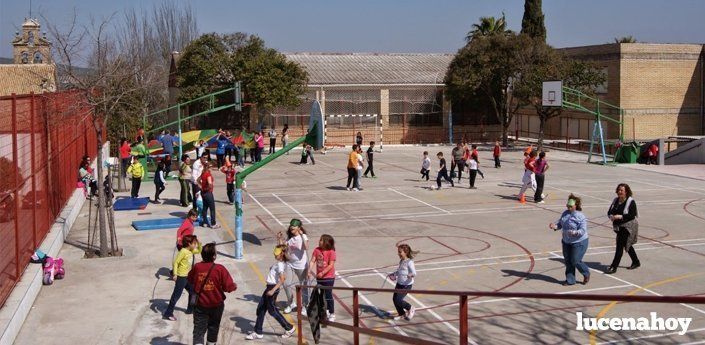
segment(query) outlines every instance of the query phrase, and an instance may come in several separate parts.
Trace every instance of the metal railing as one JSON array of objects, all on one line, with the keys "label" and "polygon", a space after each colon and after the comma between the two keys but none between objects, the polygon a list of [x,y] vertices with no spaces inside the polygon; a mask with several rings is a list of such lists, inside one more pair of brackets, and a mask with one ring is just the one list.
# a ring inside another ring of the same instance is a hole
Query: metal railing
[{"label": "metal railing", "polygon": [[459,336],[459,344],[467,345],[469,341],[468,314],[468,297],[528,298],[533,299],[597,301],[622,302],[661,303],[671,304],[676,303],[705,304],[705,296],[648,296],[626,295],[588,294],[561,294],[539,293],[504,292],[456,291],[384,289],[380,288],[348,287],[310,286],[296,285],[297,309],[297,332],[299,345],[304,344],[302,321],[309,318],[302,315],[302,288],[342,291],[351,291],[353,304],[352,308],[353,324],[349,325],[338,322],[330,322],[322,318],[321,322],[329,327],[353,332],[353,344],[360,345],[360,334],[417,345],[441,345],[442,343],[396,334],[388,333],[360,326],[360,315],[359,292],[408,293],[443,296],[458,296],[459,312]]}]

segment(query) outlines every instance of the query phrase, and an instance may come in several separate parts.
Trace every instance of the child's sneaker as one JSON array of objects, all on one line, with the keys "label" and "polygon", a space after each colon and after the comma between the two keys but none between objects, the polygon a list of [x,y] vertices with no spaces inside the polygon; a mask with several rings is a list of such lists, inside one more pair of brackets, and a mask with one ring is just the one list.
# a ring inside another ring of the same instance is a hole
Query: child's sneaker
[{"label": "child's sneaker", "polygon": [[255,332],[250,332],[245,338],[247,340],[263,339],[263,335]]},{"label": "child's sneaker", "polygon": [[176,321],[178,320],[174,317],[176,316],[170,315],[172,316],[164,317],[164,319],[171,321]]},{"label": "child's sneaker", "polygon": [[297,306],[297,305],[292,303],[292,304],[286,307],[283,312],[284,314],[288,314],[296,310]]},{"label": "child's sneaker", "polygon": [[357,192],[360,190],[357,188],[353,188],[353,191]]},{"label": "child's sneaker", "polygon": [[346,191],[351,191],[351,188],[349,187],[345,188],[348,190]]},{"label": "child's sneaker", "polygon": [[284,333],[281,337],[284,338],[290,338],[296,331],[296,327],[294,326],[292,326],[292,328]]},{"label": "child's sneaker", "polygon": [[410,321],[411,320],[412,320],[415,314],[415,307],[412,306],[408,312],[407,312],[406,316],[406,320]]},{"label": "child's sneaker", "polygon": [[335,314],[329,314],[327,318],[327,321],[331,322],[335,322]]}]

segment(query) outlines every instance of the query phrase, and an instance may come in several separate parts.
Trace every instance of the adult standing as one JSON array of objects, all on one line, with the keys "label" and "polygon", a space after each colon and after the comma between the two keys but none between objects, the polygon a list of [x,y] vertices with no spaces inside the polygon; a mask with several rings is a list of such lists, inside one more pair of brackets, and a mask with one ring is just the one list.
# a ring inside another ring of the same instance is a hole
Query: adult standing
[{"label": "adult standing", "polygon": [[232,143],[232,135],[230,131],[226,131],[225,134],[225,139],[227,140],[227,144],[225,148],[225,156],[226,156],[228,160],[232,161],[232,155],[234,150],[234,146]]},{"label": "adult standing", "polygon": [[[207,227],[215,229],[220,228],[220,225],[216,225],[216,214],[214,197],[213,193],[214,189],[214,179],[210,171],[209,165],[205,164],[203,168],[203,172],[200,177],[201,196],[202,196],[204,207],[201,216],[202,222]],[[210,221],[207,217],[208,210],[210,210]]]},{"label": "adult standing", "polygon": [[458,170],[457,177],[459,183],[461,179],[462,173],[464,169],[464,163],[463,158],[465,151],[461,142],[458,142],[455,148],[452,149],[451,154],[452,158],[450,175],[452,179],[454,174],[456,166]]},{"label": "adult standing", "polygon": [[348,177],[347,180],[346,187],[348,191],[351,191],[351,181],[353,188],[352,190],[357,191],[359,190],[359,183],[357,177],[357,163],[358,165],[357,155],[358,145],[353,145],[352,150],[349,154],[347,166]]},{"label": "adult standing", "polygon": [[217,139],[216,158],[217,156],[217,168],[219,168],[225,164],[225,159],[224,161],[226,148],[228,145],[228,141],[225,136],[225,134],[221,131]]},{"label": "adult standing", "polygon": [[[289,129],[288,124],[285,124],[283,129],[282,130],[282,148],[286,147],[288,145],[289,139],[288,133]],[[289,153],[287,150],[286,154],[288,155]]]},{"label": "adult standing", "polygon": [[225,292],[229,293],[235,291],[237,287],[228,271],[224,266],[215,263],[216,255],[215,243],[209,243],[202,247],[201,257],[203,261],[194,265],[193,269],[188,273],[188,281],[196,294],[196,301],[193,312],[194,327],[193,330],[193,344],[203,344],[204,336],[206,336],[208,344],[215,344],[218,338],[219,328],[224,308]]},{"label": "adult standing", "polygon": [[190,165],[190,158],[187,154],[183,154],[181,158],[181,162],[179,168],[179,181],[181,189],[180,190],[180,203],[182,207],[188,207],[192,201],[191,192],[191,188],[192,169]]},{"label": "adult standing", "polygon": [[268,133],[269,139],[269,149],[268,154],[272,154],[276,152],[276,140],[277,134],[276,130],[274,126],[272,126]]},{"label": "adult standing", "polygon": [[164,135],[160,139],[163,149],[164,154],[170,158],[165,161],[165,175],[168,175],[171,170],[171,158],[174,153],[174,147],[177,141],[175,137],[173,136],[171,131],[166,131]]},{"label": "adult standing", "polygon": [[121,168],[122,176],[125,177],[127,176],[127,169],[131,162],[131,147],[127,139],[123,137],[120,141],[120,147],[119,147],[121,163]]},{"label": "adult standing", "polygon": [[587,218],[581,211],[581,202],[580,198],[570,194],[566,205],[567,210],[563,212],[558,220],[554,223],[549,224],[549,228],[555,231],[562,230],[562,248],[564,259],[566,279],[562,285],[574,285],[576,281],[575,276],[575,268],[584,276],[583,284],[587,284],[590,279],[590,273],[589,268],[582,260],[588,248],[588,241]]},{"label": "adult standing", "polygon": [[636,203],[633,199],[632,191],[628,184],[624,183],[620,183],[616,188],[616,192],[617,196],[612,203],[608,211],[608,215],[613,224],[613,229],[616,234],[616,248],[614,258],[606,273],[611,274],[616,272],[622,257],[623,251],[627,251],[633,263],[627,269],[631,270],[640,267],[640,261],[636,253],[633,245],[637,243],[638,233],[638,212]]},{"label": "adult standing", "polygon": [[546,159],[546,153],[543,151],[539,153],[539,157],[535,164],[535,170],[536,190],[534,196],[534,202],[539,203],[544,203],[545,194],[543,194],[543,191],[545,179],[545,173],[550,167]]},{"label": "adult standing", "polygon": [[204,166],[208,165],[206,153],[203,153],[193,164],[192,168],[191,177],[191,185],[193,194],[192,198],[193,204],[193,209],[197,211],[196,199],[197,201],[197,193],[201,191],[200,184],[199,180],[203,172]]},{"label": "adult standing", "polygon": [[[297,306],[295,299],[295,277],[300,285],[306,285],[306,281],[308,269],[308,258],[307,254],[308,244],[308,238],[305,230],[302,226],[302,222],[298,219],[291,219],[290,224],[287,230],[286,240],[281,232],[277,233],[277,238],[280,245],[286,245],[289,261],[287,262],[289,278],[285,290],[288,305],[283,312],[287,314],[295,310]],[[302,294],[303,310],[308,304],[308,289],[303,289]]]}]

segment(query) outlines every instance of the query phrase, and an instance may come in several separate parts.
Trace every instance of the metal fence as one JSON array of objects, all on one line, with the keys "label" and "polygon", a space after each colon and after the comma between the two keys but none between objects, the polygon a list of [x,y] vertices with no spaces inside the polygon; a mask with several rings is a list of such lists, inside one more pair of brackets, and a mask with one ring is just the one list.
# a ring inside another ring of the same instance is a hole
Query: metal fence
[{"label": "metal fence", "polygon": [[16,95],[0,97],[0,235],[3,240],[3,247],[0,253],[0,307],[4,303],[29,262],[30,257],[43,240],[63,207],[76,189],[79,164],[85,154],[95,158],[97,147],[96,135],[89,117],[90,109],[79,92],[62,92],[37,95]]}]

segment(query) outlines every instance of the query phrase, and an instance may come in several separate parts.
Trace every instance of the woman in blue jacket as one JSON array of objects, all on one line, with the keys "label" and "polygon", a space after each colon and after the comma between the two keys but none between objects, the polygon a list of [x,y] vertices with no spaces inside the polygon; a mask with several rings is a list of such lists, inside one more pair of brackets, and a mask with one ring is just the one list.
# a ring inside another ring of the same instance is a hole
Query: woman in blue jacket
[{"label": "woman in blue jacket", "polygon": [[588,283],[590,279],[590,273],[589,268],[582,260],[588,248],[587,218],[581,211],[581,199],[571,193],[566,204],[567,210],[563,212],[557,222],[549,224],[549,228],[555,231],[562,230],[562,248],[565,266],[566,280],[562,285],[573,285],[576,283],[575,272],[576,267],[584,277],[583,282],[584,285]]}]

